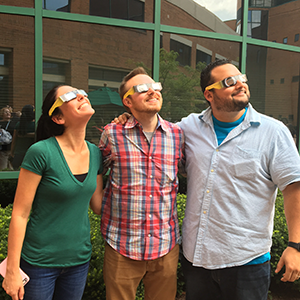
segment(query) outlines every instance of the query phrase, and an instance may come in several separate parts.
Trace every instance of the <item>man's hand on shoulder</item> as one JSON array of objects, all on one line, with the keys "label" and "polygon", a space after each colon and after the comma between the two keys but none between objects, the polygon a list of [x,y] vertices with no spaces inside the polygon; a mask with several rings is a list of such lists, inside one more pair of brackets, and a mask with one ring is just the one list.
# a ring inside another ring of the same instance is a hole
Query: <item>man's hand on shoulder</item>
[{"label": "man's hand on shoulder", "polygon": [[131,116],[132,115],[126,112],[124,113],[121,115],[120,115],[113,120],[112,121],[111,123],[120,124],[124,125]]}]

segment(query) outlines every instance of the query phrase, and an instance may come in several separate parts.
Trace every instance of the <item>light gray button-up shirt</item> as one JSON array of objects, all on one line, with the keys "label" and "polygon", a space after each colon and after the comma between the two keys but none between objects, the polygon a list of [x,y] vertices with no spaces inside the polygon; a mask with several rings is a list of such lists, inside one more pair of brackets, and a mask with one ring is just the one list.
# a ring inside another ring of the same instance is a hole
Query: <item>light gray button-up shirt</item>
[{"label": "light gray button-up shirt", "polygon": [[229,133],[223,142],[218,146],[217,137],[214,130],[210,107],[200,114],[192,114],[185,118],[178,124],[184,131],[185,137],[186,169],[188,182],[187,189],[187,202],[185,216],[183,223],[183,249],[185,257],[195,266],[199,266],[209,269],[215,269],[242,265],[270,251],[272,240],[274,205],[278,188],[283,191],[286,186],[294,182],[300,181],[300,158],[293,139],[287,127],[279,121],[257,112],[250,105],[243,122]]}]

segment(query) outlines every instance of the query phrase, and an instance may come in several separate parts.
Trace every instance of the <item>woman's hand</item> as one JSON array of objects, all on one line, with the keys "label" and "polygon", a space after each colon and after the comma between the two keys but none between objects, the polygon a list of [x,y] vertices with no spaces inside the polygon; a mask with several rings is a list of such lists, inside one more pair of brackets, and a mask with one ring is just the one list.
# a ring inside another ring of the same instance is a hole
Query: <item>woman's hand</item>
[{"label": "woman's hand", "polygon": [[3,281],[2,286],[8,295],[12,297],[12,300],[22,300],[24,296],[24,289],[21,275],[18,269],[17,271],[13,273],[7,272]]}]

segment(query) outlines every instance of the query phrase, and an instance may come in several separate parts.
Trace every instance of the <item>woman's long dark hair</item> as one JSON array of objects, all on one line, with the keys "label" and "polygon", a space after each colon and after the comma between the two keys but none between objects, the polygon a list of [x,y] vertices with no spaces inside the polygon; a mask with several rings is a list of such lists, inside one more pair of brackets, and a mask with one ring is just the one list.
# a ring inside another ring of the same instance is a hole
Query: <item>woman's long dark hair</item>
[{"label": "woman's long dark hair", "polygon": [[25,105],[22,109],[22,113],[20,119],[18,134],[22,136],[24,136],[27,132],[27,128],[29,123],[30,123],[34,120],[35,116],[35,114],[34,107],[31,105]]},{"label": "woman's long dark hair", "polygon": [[36,141],[38,141],[46,139],[53,136],[58,136],[63,134],[64,130],[64,125],[60,125],[52,121],[52,116],[61,114],[59,107],[54,110],[51,117],[49,115],[49,111],[53,104],[56,100],[57,98],[56,96],[58,88],[59,88],[66,85],[60,85],[53,87],[46,96],[43,103],[42,110],[42,114],[39,119],[37,128],[36,133]]}]

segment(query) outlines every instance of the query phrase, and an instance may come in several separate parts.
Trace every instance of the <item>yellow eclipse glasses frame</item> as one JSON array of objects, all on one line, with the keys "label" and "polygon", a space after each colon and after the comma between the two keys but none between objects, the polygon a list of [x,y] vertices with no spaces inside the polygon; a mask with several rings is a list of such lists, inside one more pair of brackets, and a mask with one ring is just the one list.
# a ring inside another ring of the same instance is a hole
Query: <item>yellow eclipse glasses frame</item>
[{"label": "yellow eclipse glasses frame", "polygon": [[221,89],[224,87],[228,87],[236,85],[238,80],[242,82],[243,83],[247,82],[247,76],[244,74],[238,74],[240,75],[232,76],[228,77],[223,80],[210,85],[205,88],[205,90],[217,89]]},{"label": "yellow eclipse glasses frame", "polygon": [[132,88],[127,91],[123,97],[123,100],[129,96],[132,95],[137,92],[140,93],[147,92],[150,88],[154,90],[155,91],[160,91],[162,90],[162,86],[160,82],[154,82],[152,83],[145,83],[133,86]]},{"label": "yellow eclipse glasses frame", "polygon": [[63,96],[58,97],[52,106],[49,111],[49,116],[51,116],[54,111],[57,107],[60,107],[63,103],[68,102],[76,98],[78,94],[80,94],[84,96],[88,96],[86,92],[83,90],[74,90],[62,95]]}]

